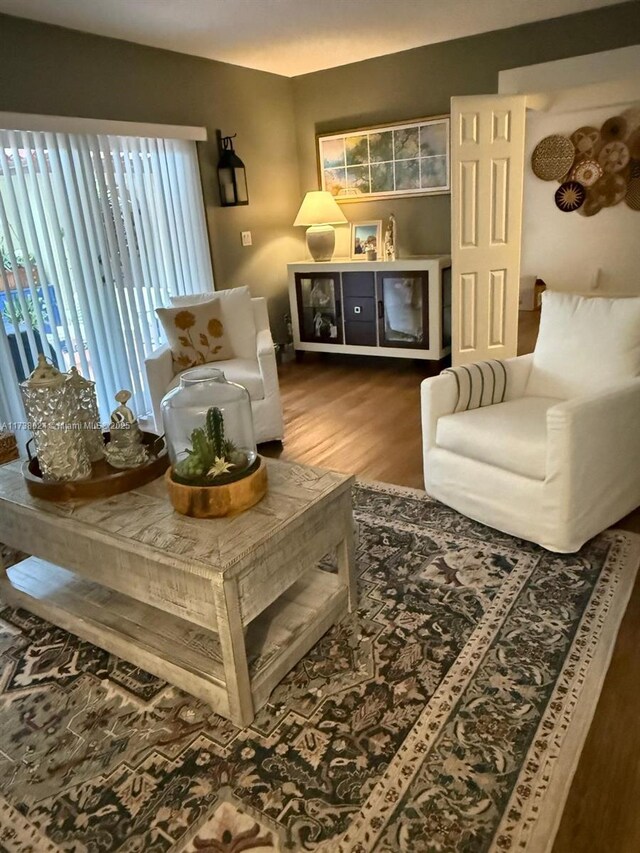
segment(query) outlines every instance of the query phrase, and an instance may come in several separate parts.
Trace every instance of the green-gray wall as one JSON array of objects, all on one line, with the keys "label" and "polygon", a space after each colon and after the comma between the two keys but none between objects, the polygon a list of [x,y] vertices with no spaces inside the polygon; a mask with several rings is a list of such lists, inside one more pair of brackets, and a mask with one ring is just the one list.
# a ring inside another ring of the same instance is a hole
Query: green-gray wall
[{"label": "green-gray wall", "polygon": [[[449,113],[451,96],[497,92],[498,71],[640,43],[640,2],[634,2],[420,48],[293,78],[301,193],[318,187],[315,134]],[[342,209],[349,220],[385,219],[392,211],[397,217],[400,255],[450,252],[450,195],[395,199],[345,204]]]},{"label": "green-gray wall", "polygon": [[[280,332],[282,315],[287,312],[286,263],[299,258],[302,250],[292,225],[298,206],[298,181],[291,80],[280,76],[16,18],[0,15],[0,37],[3,55],[0,65],[0,111],[8,111],[200,126],[208,128],[209,142],[198,144],[204,196],[217,287],[250,285],[253,295],[268,296],[273,329]],[[216,130],[237,134],[236,149],[246,165],[250,199],[249,207],[223,208],[219,206],[215,167],[218,160]],[[245,249],[241,244],[240,230],[252,230],[253,246]]]},{"label": "green-gray wall", "polygon": [[[291,79],[167,51],[0,15],[0,36],[4,53],[0,65],[0,111],[10,111],[205,126],[210,140],[199,146],[203,188],[217,287],[249,284],[254,294],[267,296],[275,335],[282,334],[282,315],[288,310],[286,263],[303,257],[303,233],[291,226],[303,192],[317,187],[315,134],[450,112],[450,96],[496,91],[499,70],[639,43],[640,0],[618,6],[420,48]],[[450,251],[449,196],[345,204],[348,219],[385,219],[392,210],[397,215],[401,255]],[[250,200],[249,207],[220,208],[215,178],[216,130],[237,134],[237,150],[247,166]],[[252,230],[254,246],[242,248],[239,231]]]}]

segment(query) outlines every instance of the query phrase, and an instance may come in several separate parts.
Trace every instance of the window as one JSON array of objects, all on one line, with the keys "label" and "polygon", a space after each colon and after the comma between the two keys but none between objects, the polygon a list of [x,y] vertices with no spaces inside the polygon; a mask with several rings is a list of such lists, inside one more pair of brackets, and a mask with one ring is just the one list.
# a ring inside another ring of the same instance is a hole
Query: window
[{"label": "window", "polygon": [[195,143],[184,139],[12,130],[1,130],[0,143],[0,421],[23,419],[16,385],[30,373],[41,351],[64,372],[73,365],[96,383],[101,416],[106,419],[119,388],[132,390],[134,409],[141,415],[152,410],[143,360],[165,340],[154,308],[168,304],[169,297],[214,289]]}]

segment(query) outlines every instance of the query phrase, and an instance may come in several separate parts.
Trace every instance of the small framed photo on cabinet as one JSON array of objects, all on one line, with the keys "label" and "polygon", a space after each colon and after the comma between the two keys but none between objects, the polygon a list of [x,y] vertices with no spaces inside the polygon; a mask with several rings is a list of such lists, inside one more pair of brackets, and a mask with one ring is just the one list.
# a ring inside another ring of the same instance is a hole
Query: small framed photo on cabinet
[{"label": "small framed photo on cabinet", "polygon": [[375,260],[381,257],[382,249],[382,220],[376,220],[372,221],[351,223],[350,244],[350,255],[353,260]]}]

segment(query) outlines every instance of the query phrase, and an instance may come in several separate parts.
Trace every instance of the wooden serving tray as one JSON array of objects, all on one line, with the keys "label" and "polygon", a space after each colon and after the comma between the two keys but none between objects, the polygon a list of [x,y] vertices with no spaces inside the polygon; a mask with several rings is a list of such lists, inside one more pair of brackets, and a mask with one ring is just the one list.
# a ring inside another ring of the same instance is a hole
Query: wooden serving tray
[{"label": "wooden serving tray", "polygon": [[[92,464],[92,477],[83,480],[71,481],[47,481],[42,478],[37,456],[23,463],[22,470],[29,493],[34,497],[46,500],[61,502],[80,500],[92,500],[108,497],[134,489],[148,483],[164,474],[170,463],[164,438],[150,432],[142,432],[143,441],[153,455],[148,462],[141,466],[130,469],[114,469],[104,459]],[[110,432],[103,434],[107,443],[110,439]]]},{"label": "wooden serving tray", "polygon": [[0,464],[2,464],[15,460],[19,458],[19,454],[15,437],[12,433],[0,431]]}]

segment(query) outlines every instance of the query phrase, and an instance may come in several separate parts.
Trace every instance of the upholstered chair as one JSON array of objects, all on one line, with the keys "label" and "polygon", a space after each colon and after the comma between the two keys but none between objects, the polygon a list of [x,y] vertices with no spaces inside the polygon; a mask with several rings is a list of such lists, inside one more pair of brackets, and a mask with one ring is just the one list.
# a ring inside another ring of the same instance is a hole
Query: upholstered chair
[{"label": "upholstered chair", "polygon": [[[226,360],[212,362],[212,366],[223,371],[227,380],[245,386],[250,395],[256,443],[282,439],[284,429],[274,344],[271,335],[265,298],[251,298],[247,287],[219,291],[209,294],[172,298],[172,307],[190,307],[214,298],[219,300],[225,327],[228,334],[234,357]],[[175,373],[171,350],[167,344],[154,351],[144,362],[153,405],[153,412],[156,428],[161,430],[162,420],[160,403],[165,394],[179,384],[181,372]]]},{"label": "upholstered chair", "polygon": [[640,298],[610,299],[548,291],[544,294],[539,334],[534,353],[500,362],[485,362],[456,369],[425,380],[421,388],[425,489],[430,495],[475,520],[557,552],[575,552],[588,540],[640,505]]}]

